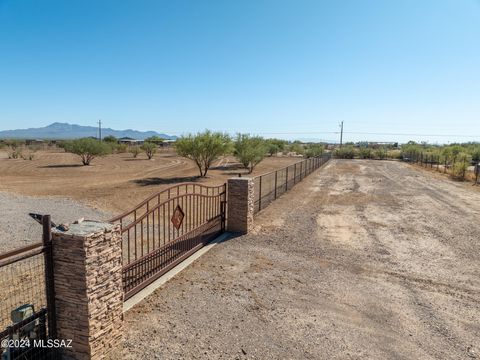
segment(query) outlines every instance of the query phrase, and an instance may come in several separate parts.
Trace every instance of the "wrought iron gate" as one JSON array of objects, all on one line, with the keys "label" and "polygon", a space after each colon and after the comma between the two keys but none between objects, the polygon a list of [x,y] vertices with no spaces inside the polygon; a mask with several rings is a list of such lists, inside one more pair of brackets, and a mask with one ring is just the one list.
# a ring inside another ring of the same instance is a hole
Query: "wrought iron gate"
[{"label": "wrought iron gate", "polygon": [[126,300],[219,235],[225,230],[226,184],[213,187],[190,183],[185,183],[164,190],[150,197],[133,209],[109,221],[121,225],[123,239],[122,243],[123,259],[123,284]]}]

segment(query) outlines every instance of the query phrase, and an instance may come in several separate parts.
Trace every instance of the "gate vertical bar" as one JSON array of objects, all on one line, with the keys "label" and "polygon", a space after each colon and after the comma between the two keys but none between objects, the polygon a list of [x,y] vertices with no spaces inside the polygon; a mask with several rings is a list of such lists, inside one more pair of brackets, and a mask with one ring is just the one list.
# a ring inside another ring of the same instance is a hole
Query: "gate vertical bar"
[{"label": "gate vertical bar", "polygon": [[48,315],[48,327],[49,337],[54,339],[57,337],[56,318],[55,293],[54,283],[53,260],[53,253],[51,229],[51,219],[50,215],[44,215],[42,218],[43,235],[42,237],[44,249],[45,279],[45,285]]}]

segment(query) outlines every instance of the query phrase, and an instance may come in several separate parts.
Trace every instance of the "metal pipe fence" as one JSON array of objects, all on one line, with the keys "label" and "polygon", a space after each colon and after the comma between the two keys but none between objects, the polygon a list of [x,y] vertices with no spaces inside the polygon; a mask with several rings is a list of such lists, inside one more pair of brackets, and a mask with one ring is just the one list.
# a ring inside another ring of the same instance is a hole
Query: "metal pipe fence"
[{"label": "metal pipe fence", "polygon": [[[472,180],[475,186],[479,183],[480,164],[478,163],[468,161],[466,156],[444,156],[419,151],[403,154],[403,161],[416,164],[425,168],[429,168],[445,174],[448,174],[457,179],[466,180]],[[474,170],[469,170],[472,166]]]},{"label": "metal pipe fence", "polygon": [[331,159],[331,153],[326,153],[319,157],[308,158],[296,163],[272,172],[261,175],[254,178],[255,196],[254,213],[257,213],[266,207],[284,193],[290,190],[295,185],[317,169],[324,165],[327,161]]},{"label": "metal pipe fence", "polygon": [[0,339],[1,343],[0,352],[0,358],[12,360],[17,359],[55,359],[59,358],[58,350],[49,347],[48,341],[56,339],[55,305],[53,283],[53,261],[51,243],[50,216],[43,216],[43,242],[38,243],[5,253],[0,255]]}]

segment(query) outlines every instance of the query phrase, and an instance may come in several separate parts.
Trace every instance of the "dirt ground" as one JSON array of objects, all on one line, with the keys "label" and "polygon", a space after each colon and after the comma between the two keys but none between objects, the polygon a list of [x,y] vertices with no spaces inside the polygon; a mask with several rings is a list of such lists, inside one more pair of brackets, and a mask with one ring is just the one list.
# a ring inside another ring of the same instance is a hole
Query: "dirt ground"
[{"label": "dirt ground", "polygon": [[255,229],[252,233],[221,243],[183,272],[126,314],[125,359],[467,359],[480,358],[480,193],[473,188],[398,162],[359,160],[332,160],[327,166],[311,175],[257,216]]},{"label": "dirt ground", "polygon": [[[94,159],[91,166],[82,166],[78,156],[64,152],[60,149],[52,151],[40,151],[36,153],[34,161],[8,159],[5,151],[0,151],[0,191],[11,192],[26,195],[68,197],[82,202],[89,206],[116,214],[130,209],[152,194],[177,183],[193,181],[204,184],[213,185],[219,185],[232,176],[245,172],[234,159],[230,157],[216,161],[205,179],[196,178],[198,171],[193,161],[179,157],[172,151],[164,151],[157,153],[152,160],[148,160],[145,155],[141,153],[135,160],[130,153],[111,155],[101,158]],[[261,162],[254,171],[253,176],[277,169],[301,160],[293,157],[270,157]]]}]

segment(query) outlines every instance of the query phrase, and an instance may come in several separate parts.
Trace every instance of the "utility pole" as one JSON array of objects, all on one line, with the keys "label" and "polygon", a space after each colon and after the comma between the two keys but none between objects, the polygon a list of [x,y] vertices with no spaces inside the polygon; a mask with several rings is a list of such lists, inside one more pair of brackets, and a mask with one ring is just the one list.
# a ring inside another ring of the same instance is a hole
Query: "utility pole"
[{"label": "utility pole", "polygon": [[340,141],[340,147],[342,147],[343,139],[343,127],[344,121],[341,121],[340,128],[341,126]]},{"label": "utility pole", "polygon": [[99,141],[102,141],[102,134],[101,130],[102,132],[101,123],[101,119],[98,120],[99,132]]}]

